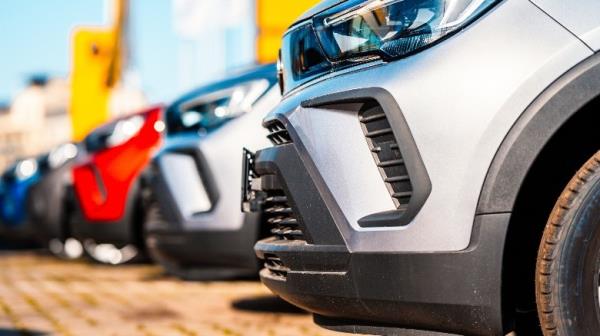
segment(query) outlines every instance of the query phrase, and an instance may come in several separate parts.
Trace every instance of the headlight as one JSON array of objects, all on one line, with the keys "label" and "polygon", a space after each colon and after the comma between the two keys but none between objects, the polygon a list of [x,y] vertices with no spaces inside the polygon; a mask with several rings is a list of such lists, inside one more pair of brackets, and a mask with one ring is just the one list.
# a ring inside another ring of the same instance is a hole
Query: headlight
[{"label": "headlight", "polygon": [[38,167],[37,161],[34,159],[28,159],[19,162],[16,167],[15,173],[17,178],[20,180],[24,180],[36,174]]},{"label": "headlight", "polygon": [[281,59],[283,64],[282,68],[281,85],[286,92],[315,77],[337,69],[376,59],[390,61],[416,52],[463,28],[500,0],[349,0],[316,15],[312,20],[296,26],[286,33],[283,40]]},{"label": "headlight", "polygon": [[180,108],[180,122],[184,129],[192,129],[209,130],[220,126],[229,120],[251,110],[253,106],[256,102],[271,86],[268,80],[264,79],[259,79],[238,84],[234,86],[209,93],[193,99],[182,104]]},{"label": "headlight", "polygon": [[314,25],[327,57],[333,61],[364,56],[376,55],[386,59],[401,57],[427,46],[462,27],[498,0],[373,0],[364,2],[350,1],[342,8],[334,8],[335,12],[327,11],[315,18]]},{"label": "headlight", "polygon": [[118,146],[126,142],[135,136],[142,128],[146,120],[144,116],[140,115],[134,115],[102,126],[96,129],[87,136],[84,141],[86,151],[91,153]]},{"label": "headlight", "polygon": [[112,132],[107,138],[106,141],[107,147],[115,147],[124,143],[129,140],[138,133],[144,124],[145,118],[139,115],[135,115],[126,119],[121,120],[116,123]]},{"label": "headlight", "polygon": [[78,152],[78,149],[76,145],[69,143],[61,145],[54,149],[49,153],[48,159],[48,163],[51,169],[55,169],[61,166],[71,159],[75,158]]}]

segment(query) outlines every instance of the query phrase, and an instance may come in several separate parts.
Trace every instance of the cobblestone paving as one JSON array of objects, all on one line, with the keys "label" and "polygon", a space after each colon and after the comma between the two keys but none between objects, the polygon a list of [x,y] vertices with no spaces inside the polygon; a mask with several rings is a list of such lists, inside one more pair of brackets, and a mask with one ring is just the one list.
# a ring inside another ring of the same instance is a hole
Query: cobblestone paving
[{"label": "cobblestone paving", "polygon": [[66,262],[41,254],[29,252],[10,253],[4,252],[0,254],[0,335],[140,335],[147,336],[162,335],[180,335],[184,336],[205,335],[312,335],[340,335],[315,326],[310,315],[301,312],[277,299],[257,281],[206,282],[185,282],[164,276],[160,269],[155,266],[138,266],[110,267],[81,262]]}]

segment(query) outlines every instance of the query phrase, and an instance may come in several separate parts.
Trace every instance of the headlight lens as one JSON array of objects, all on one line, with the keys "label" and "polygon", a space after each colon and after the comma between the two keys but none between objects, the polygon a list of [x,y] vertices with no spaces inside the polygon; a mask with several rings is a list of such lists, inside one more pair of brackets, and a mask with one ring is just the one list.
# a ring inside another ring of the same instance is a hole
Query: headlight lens
[{"label": "headlight lens", "polygon": [[182,127],[187,130],[196,130],[207,131],[218,127],[230,120],[246,112],[250,111],[256,102],[271,86],[268,80],[264,79],[259,79],[238,84],[234,86],[223,89],[202,95],[182,104],[180,108],[180,122]]},{"label": "headlight lens", "polygon": [[430,44],[459,29],[495,2],[497,0],[372,0],[356,5],[356,1],[351,1],[346,4],[346,8],[337,8],[336,13],[326,12],[315,18],[315,29],[321,41],[325,52],[330,59],[335,61],[343,59],[371,55],[377,55],[383,58],[395,58],[409,54]]},{"label": "headlight lens", "polygon": [[115,147],[124,143],[128,141],[140,131],[143,126],[145,121],[144,116],[136,115],[129,118],[118,121],[115,125],[113,132],[107,137],[106,142],[108,148]]},{"label": "headlight lens", "polygon": [[20,180],[24,180],[29,178],[36,174],[38,167],[37,161],[34,159],[28,159],[19,162],[16,167],[16,172],[15,170],[16,177]]},{"label": "headlight lens", "polygon": [[375,59],[390,61],[418,51],[463,28],[500,0],[348,0],[317,15],[311,21],[292,28],[284,37],[282,47],[282,86],[286,92],[319,75],[358,63],[362,63]]},{"label": "headlight lens", "polygon": [[146,117],[142,115],[135,115],[130,117],[109,123],[98,128],[89,134],[84,141],[86,151],[91,153],[118,146],[124,144],[135,136],[141,129],[144,125]]},{"label": "headlight lens", "polygon": [[76,157],[78,152],[78,149],[76,145],[71,143],[67,143],[59,146],[54,149],[49,153],[48,160],[49,167],[52,169],[55,169],[63,165],[70,160]]}]

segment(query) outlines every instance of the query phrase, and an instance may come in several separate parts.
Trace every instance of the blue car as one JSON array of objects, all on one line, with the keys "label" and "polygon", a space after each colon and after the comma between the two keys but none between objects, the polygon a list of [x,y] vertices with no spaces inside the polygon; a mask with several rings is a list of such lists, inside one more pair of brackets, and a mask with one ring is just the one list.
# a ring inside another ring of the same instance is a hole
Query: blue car
[{"label": "blue car", "polygon": [[0,177],[0,221],[2,224],[2,233],[7,238],[11,238],[21,239],[32,238],[33,231],[27,215],[27,207],[30,187],[41,179],[40,166],[40,161],[43,161],[43,156],[36,158],[29,158],[17,161],[6,170]]}]

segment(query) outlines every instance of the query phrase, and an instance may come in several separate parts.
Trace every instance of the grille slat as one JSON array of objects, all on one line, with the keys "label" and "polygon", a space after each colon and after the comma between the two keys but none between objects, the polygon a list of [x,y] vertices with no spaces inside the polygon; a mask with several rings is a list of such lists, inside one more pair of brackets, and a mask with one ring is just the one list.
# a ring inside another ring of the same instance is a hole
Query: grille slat
[{"label": "grille slat", "polygon": [[[261,188],[265,195],[261,205],[264,224],[268,230],[273,236],[272,238],[280,243],[288,242],[305,242],[305,236],[301,228],[297,217],[286,195],[279,185],[276,175],[260,176],[266,181],[270,181],[268,188]],[[277,119],[268,121],[265,126],[269,132],[267,138],[276,146],[280,146],[292,143],[290,135],[284,124]],[[263,258],[264,260],[264,266],[272,276],[280,277],[285,279],[289,271],[280,258],[273,254],[265,254]]]},{"label": "grille slat", "polygon": [[[266,220],[266,224],[270,228],[270,232],[277,240],[284,241],[305,241],[304,234],[300,228],[299,223],[289,202],[283,191],[279,189],[270,189],[266,191],[267,195],[264,200],[263,215]],[[280,258],[271,254],[264,256],[264,267],[269,270],[270,274],[277,277],[286,278],[289,270],[283,263]]]},{"label": "grille slat", "polygon": [[271,233],[277,236],[287,236],[302,237],[303,234],[301,230],[283,229],[273,228],[271,231]]},{"label": "grille slat", "polygon": [[265,212],[271,214],[292,214],[292,209],[289,207],[278,206],[276,207],[270,207],[265,209]]},{"label": "grille slat", "polygon": [[[264,200],[263,214],[267,224],[274,227],[269,231],[276,236],[276,238],[284,240],[304,240],[303,232],[299,228],[298,221],[291,206],[288,201],[288,199],[282,190],[278,189],[271,189],[266,191],[267,194]],[[292,142],[288,131],[285,126],[281,121],[275,119],[268,122],[266,126],[270,133],[268,137],[275,146],[291,143]]]},{"label": "grille slat", "polygon": [[397,176],[389,177],[385,178],[385,182],[389,183],[393,183],[398,182],[407,181],[410,179],[408,175],[403,175],[401,176]]},{"label": "grille slat", "polygon": [[265,202],[268,203],[276,203],[287,202],[287,197],[285,196],[269,196],[265,198]]},{"label": "grille slat", "polygon": [[280,130],[273,129],[271,135],[278,135],[285,136],[287,134],[287,130],[283,129],[278,129]]},{"label": "grille slat", "polygon": [[395,166],[404,165],[404,160],[402,159],[398,159],[394,160],[382,161],[378,163],[378,167],[382,167],[380,168]]},{"label": "grille slat", "polygon": [[270,218],[266,221],[270,224],[275,225],[296,226],[298,224],[297,220],[295,218],[283,217],[277,217],[273,218]]},{"label": "grille slat", "polygon": [[272,226],[271,233],[275,235],[278,239],[287,240],[303,240],[304,238],[302,231],[300,230],[298,221],[291,206],[288,201],[288,198],[284,195],[282,190],[267,190],[268,195],[265,199],[265,203],[263,213],[266,218],[267,225]]},{"label": "grille slat", "polygon": [[392,134],[393,132],[391,128],[385,128],[387,129],[382,129],[366,133],[365,136],[369,138],[372,138],[388,134]]},{"label": "grille slat", "polygon": [[359,120],[370,150],[382,177],[398,210],[405,210],[410,200],[413,193],[412,184],[398,143],[393,133],[393,130],[383,110],[380,105],[374,102],[367,102],[359,114]]},{"label": "grille slat", "polygon": [[273,275],[285,278],[286,276],[287,278],[287,273],[289,272],[289,268],[285,266],[284,265],[279,257],[270,254],[266,254],[265,256],[265,260],[264,265],[270,272]]},{"label": "grille slat", "polygon": [[402,198],[412,196],[412,192],[396,192],[392,194],[393,197],[398,198]]},{"label": "grille slat", "polygon": [[266,127],[270,133],[266,136],[275,146],[280,145],[287,144],[292,142],[289,133],[283,124],[278,120],[271,120]]},{"label": "grille slat", "polygon": [[380,114],[376,114],[368,116],[360,116],[360,118],[359,120],[363,123],[372,122],[370,121],[375,121],[386,118],[385,113],[378,113]]}]

